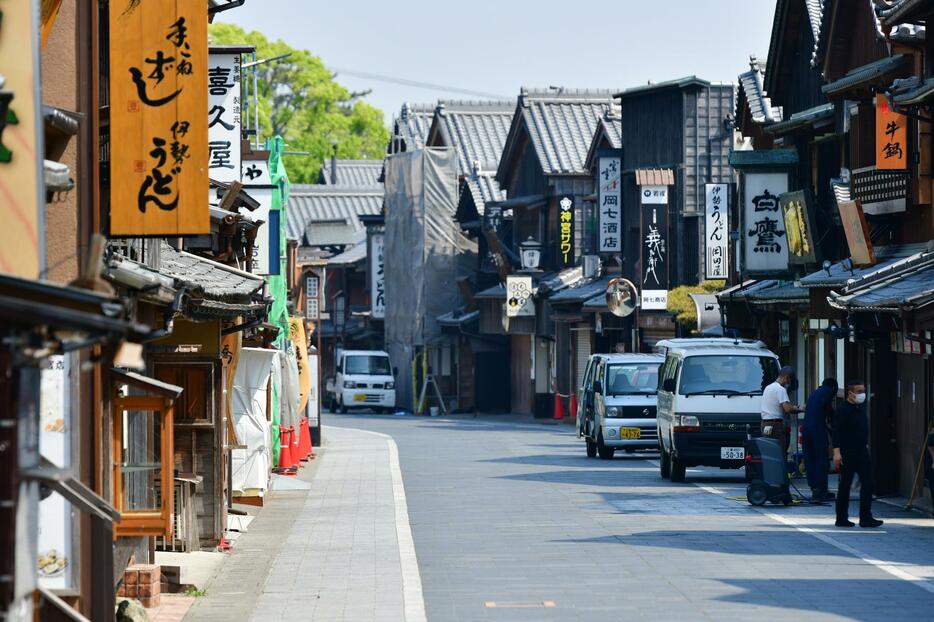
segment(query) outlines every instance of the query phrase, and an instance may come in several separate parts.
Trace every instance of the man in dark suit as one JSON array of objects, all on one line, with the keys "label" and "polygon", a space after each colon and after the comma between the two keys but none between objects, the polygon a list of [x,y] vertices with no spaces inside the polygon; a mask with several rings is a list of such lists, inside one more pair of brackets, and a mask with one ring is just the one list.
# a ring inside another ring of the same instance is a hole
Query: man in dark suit
[{"label": "man in dark suit", "polygon": [[830,501],[836,497],[828,489],[828,471],[829,461],[828,424],[833,416],[833,401],[837,394],[838,384],[834,378],[828,378],[807,398],[804,422],[804,456],[807,479],[812,492],[812,502]]},{"label": "man in dark suit", "polygon": [[836,409],[833,426],[834,464],[841,472],[836,502],[836,527],[853,527],[854,523],[849,520],[849,499],[851,486],[854,475],[858,474],[861,482],[859,527],[872,528],[881,526],[883,521],[873,518],[871,509],[873,488],[870,455],[868,449],[868,419],[865,406],[866,386],[862,380],[850,380],[846,386],[846,400]]}]

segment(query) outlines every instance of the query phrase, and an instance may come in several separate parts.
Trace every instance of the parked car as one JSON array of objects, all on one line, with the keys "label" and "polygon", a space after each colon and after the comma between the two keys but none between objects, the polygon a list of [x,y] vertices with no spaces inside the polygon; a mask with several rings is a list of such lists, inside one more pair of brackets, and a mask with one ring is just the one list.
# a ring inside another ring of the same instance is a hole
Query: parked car
[{"label": "parked car", "polygon": [[385,351],[346,350],[340,352],[337,357],[334,377],[327,382],[326,391],[331,409],[345,414],[349,408],[366,407],[382,412],[389,412],[395,408],[395,388],[394,371],[391,365],[389,356]]},{"label": "parked car", "polygon": [[658,443],[656,432],[656,393],[659,368],[665,357],[655,354],[596,354],[591,356],[585,371],[583,382],[578,392],[579,397],[577,427],[579,436],[585,439],[588,457],[612,458],[617,450],[655,449]]},{"label": "parked car", "polygon": [[745,462],[744,443],[748,429],[758,436],[761,422],[760,406],[763,389],[776,378],[779,368],[778,357],[759,341],[718,338],[714,339],[673,339],[659,342],[655,350],[665,352],[665,360],[659,375],[657,419],[661,477],[677,482],[684,481],[686,468],[692,466],[716,466],[726,469],[743,467]]}]

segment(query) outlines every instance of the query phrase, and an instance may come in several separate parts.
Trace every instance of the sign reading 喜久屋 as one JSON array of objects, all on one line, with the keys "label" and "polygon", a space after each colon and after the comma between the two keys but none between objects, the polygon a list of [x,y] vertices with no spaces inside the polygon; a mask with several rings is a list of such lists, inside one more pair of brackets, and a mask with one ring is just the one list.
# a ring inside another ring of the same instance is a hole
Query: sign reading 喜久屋
[{"label": "sign reading \u559c\u4e45\u5c4b", "polygon": [[598,191],[598,253],[618,253],[622,251],[621,214],[621,157],[600,157],[598,163],[597,187]]},{"label": "sign reading \u559c\u4e45\u5c4b", "polygon": [[110,39],[110,153],[111,181],[110,236],[164,236],[206,234],[210,231],[209,211],[205,199],[208,194],[208,88],[207,17],[201,0],[113,0],[109,3]]},{"label": "sign reading \u559c\u4e45\u5c4b", "polygon": [[[641,308],[647,310],[667,310],[667,296],[669,284],[667,262],[668,240],[668,221],[667,186],[642,186],[639,191],[642,198],[641,215],[641,279],[642,283]],[[665,203],[659,202],[659,197],[664,197]],[[656,189],[660,188],[664,189],[664,194]]]},{"label": "sign reading \u559c\u4e45\u5c4b", "polygon": [[212,180],[227,183],[241,180],[241,51],[229,52],[222,52],[211,49],[209,56],[207,76],[208,86],[208,174]]},{"label": "sign reading \u559c\u4e45\u5c4b", "polygon": [[729,184],[705,184],[706,201],[705,222],[705,278],[710,279],[725,279],[728,275],[728,251],[727,247],[729,227]]},{"label": "sign reading \u559c\u4e45\u5c4b", "polygon": [[574,201],[569,197],[563,197],[559,202],[559,224],[558,247],[560,263],[560,267],[568,267],[574,265]]},{"label": "sign reading \u559c\u4e45\u5c4b", "polygon": [[384,234],[379,233],[371,236],[370,270],[371,278],[371,312],[373,318],[384,318],[386,309],[385,290],[384,251],[385,245]]},{"label": "sign reading \u559c\u4e45\u5c4b", "polygon": [[744,177],[741,234],[743,249],[743,272],[747,274],[786,272],[788,268],[788,244],[784,218],[780,208],[779,196],[788,190],[788,173],[747,173]]}]

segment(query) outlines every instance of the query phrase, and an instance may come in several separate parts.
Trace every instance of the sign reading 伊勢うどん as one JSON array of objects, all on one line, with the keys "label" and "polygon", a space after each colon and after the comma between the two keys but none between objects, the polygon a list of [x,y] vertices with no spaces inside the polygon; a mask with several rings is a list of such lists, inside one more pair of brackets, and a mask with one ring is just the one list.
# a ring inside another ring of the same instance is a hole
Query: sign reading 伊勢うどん
[{"label": "sign reading \u4f0a\u52e2\u3046\u3069\u3093", "polygon": [[728,275],[728,252],[727,245],[729,226],[729,184],[705,184],[706,203],[705,220],[705,278],[710,279],[725,279]]}]

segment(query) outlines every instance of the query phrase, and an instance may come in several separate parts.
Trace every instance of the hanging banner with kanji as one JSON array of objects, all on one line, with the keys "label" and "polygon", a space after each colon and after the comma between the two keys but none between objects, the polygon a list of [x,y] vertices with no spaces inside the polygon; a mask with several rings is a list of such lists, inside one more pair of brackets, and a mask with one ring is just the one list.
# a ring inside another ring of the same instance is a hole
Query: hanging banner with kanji
[{"label": "hanging banner with kanji", "polygon": [[558,238],[557,236],[559,265],[563,268],[573,266],[575,261],[574,252],[574,237],[575,233],[574,228],[574,203],[572,198],[568,197],[564,197],[559,200],[558,221]]},{"label": "hanging banner with kanji", "polygon": [[642,197],[641,214],[641,309],[646,310],[666,310],[669,284],[668,263],[669,238],[668,225],[668,212],[667,197],[664,203],[659,203],[657,191],[666,187],[644,186],[640,188]]},{"label": "hanging banner with kanji", "polygon": [[109,7],[110,31],[110,144],[111,176],[110,236],[172,236],[206,234],[210,231],[208,196],[208,86],[207,17],[203,0],[111,0]]},{"label": "hanging banner with kanji", "polygon": [[728,275],[729,200],[729,184],[705,184],[706,207],[705,220],[705,279],[726,279]]},{"label": "hanging banner with kanji", "polygon": [[747,173],[744,177],[742,205],[740,212],[742,219],[741,228],[743,273],[748,275],[784,273],[788,271],[788,243],[784,217],[780,209],[779,196],[788,191],[788,173]]},{"label": "hanging banner with kanji", "polygon": [[618,253],[622,251],[621,181],[621,158],[617,156],[613,157],[606,157],[600,156],[598,162],[597,180],[598,196],[598,253]]},{"label": "hanging banner with kanji", "polygon": [[241,180],[241,47],[230,49],[214,47],[209,49],[208,86],[209,176],[212,180],[227,183]]},{"label": "hanging banner with kanji", "polygon": [[907,117],[893,112],[885,95],[876,94],[876,168],[884,170],[907,170]]}]

